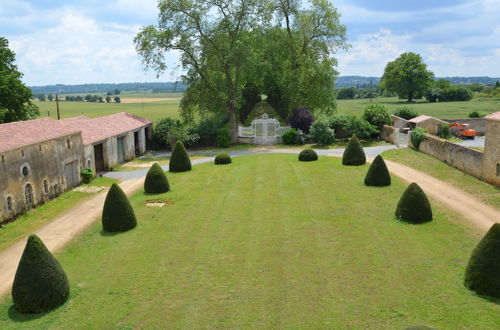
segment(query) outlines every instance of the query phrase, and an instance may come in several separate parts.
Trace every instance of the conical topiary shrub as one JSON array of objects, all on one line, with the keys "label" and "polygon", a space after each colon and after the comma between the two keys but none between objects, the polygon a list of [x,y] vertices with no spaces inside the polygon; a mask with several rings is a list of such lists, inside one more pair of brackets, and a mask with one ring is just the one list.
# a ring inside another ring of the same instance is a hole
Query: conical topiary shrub
[{"label": "conical topiary shrub", "polygon": [[191,170],[191,164],[190,159],[186,150],[182,142],[178,141],[175,145],[170,159],[169,170],[171,172],[182,172]]},{"label": "conical topiary shrub", "polygon": [[113,183],[106,197],[103,209],[102,220],[103,230],[109,232],[115,232],[126,231],[135,228],[137,224],[135,213],[127,197],[120,187],[115,183]]},{"label": "conical topiary shrub", "polygon": [[391,183],[391,178],[387,167],[381,155],[377,155],[369,168],[365,178],[364,182],[366,186],[389,186]]},{"label": "conical topiary shrub", "polygon": [[308,148],[301,151],[298,158],[300,162],[301,161],[306,161],[304,162],[310,161],[314,161],[318,160],[318,156],[316,152],[312,149]]},{"label": "conical topiary shrub", "polygon": [[478,293],[479,294],[496,298],[500,298],[500,223],[495,223],[480,241],[473,251],[465,271],[465,278],[464,283],[466,287]]},{"label": "conical topiary shrub", "polygon": [[214,164],[217,165],[229,164],[232,163],[232,160],[229,154],[225,153],[220,153],[215,157],[214,162]]},{"label": "conical topiary shrub", "polygon": [[418,224],[428,222],[433,220],[432,211],[431,206],[424,192],[416,183],[411,183],[408,187],[403,194],[397,206],[396,213],[396,217],[401,220],[409,223]]},{"label": "conical topiary shrub", "polygon": [[144,184],[144,189],[145,193],[153,194],[157,194],[167,192],[170,190],[169,183],[164,171],[158,163],[154,163],[149,170],[146,176]]},{"label": "conical topiary shrub", "polygon": [[353,136],[350,140],[348,145],[343,153],[342,162],[343,165],[352,165],[356,166],[366,164],[366,157],[362,147],[358,140],[356,136]]},{"label": "conical topiary shrub", "polygon": [[70,288],[68,279],[60,264],[43,243],[35,234],[29,237],[16,272],[12,289],[12,296],[15,308],[22,313],[40,313],[49,311],[65,303],[70,298]]}]

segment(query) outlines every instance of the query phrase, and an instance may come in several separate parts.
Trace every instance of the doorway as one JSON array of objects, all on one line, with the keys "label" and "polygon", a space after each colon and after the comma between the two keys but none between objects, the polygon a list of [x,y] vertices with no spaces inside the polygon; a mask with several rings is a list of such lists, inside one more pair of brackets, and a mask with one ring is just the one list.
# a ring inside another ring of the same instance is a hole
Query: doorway
[{"label": "doorway", "polygon": [[101,172],[105,170],[104,165],[104,160],[103,145],[102,143],[100,144],[94,145],[94,153],[95,167],[95,171],[96,173]]},{"label": "doorway", "polygon": [[66,181],[67,189],[70,189],[79,185],[80,181],[80,177],[78,171],[78,161],[74,161],[65,165],[65,177]]},{"label": "doorway", "polygon": [[117,150],[118,162],[121,163],[125,162],[125,154],[124,141],[124,137],[120,137],[118,138],[117,139]]},{"label": "doorway", "polygon": [[135,156],[139,156],[140,154],[140,145],[139,136],[139,132],[137,131],[138,132],[134,132],[134,140],[135,152]]}]

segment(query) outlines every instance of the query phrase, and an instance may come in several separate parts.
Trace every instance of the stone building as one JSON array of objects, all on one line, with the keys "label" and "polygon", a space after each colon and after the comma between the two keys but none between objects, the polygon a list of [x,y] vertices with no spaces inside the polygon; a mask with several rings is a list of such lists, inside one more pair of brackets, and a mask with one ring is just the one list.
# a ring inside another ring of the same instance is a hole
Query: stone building
[{"label": "stone building", "polygon": [[483,177],[485,181],[500,186],[500,112],[497,112],[485,117],[486,123],[485,146],[484,150],[483,171]]},{"label": "stone building", "polygon": [[63,192],[80,184],[81,180],[80,172],[89,167],[95,172],[104,171],[115,165],[132,159],[146,151],[152,134],[152,121],[125,113],[119,113],[97,118],[81,116],[60,120],[45,118],[4,124],[0,124],[0,223],[5,222],[33,207],[49,200]]},{"label": "stone building", "polygon": [[4,124],[0,124],[0,223],[7,221],[35,206],[43,203],[53,198],[62,192],[75,186],[80,183],[80,171],[83,165],[83,151],[82,136],[80,131],[70,129],[49,118]]},{"label": "stone building", "polygon": [[445,121],[431,116],[424,115],[423,115],[413,118],[408,121],[409,125],[409,126],[412,130],[417,127],[421,127],[425,129],[428,133],[435,135],[437,135],[438,132],[441,125],[444,124],[448,125],[449,124]]}]

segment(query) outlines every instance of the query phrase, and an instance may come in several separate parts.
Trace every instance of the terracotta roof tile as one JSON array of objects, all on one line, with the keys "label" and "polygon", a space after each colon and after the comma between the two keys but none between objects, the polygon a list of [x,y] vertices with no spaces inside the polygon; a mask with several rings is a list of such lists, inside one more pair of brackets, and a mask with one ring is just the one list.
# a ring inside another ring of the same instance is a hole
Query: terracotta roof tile
[{"label": "terracotta roof tile", "polygon": [[420,116],[410,119],[409,122],[414,123],[418,123],[426,120],[432,118],[431,116],[424,115],[420,115]]},{"label": "terracotta roof tile", "polygon": [[496,112],[494,113],[493,113],[485,117],[485,119],[491,120],[500,121],[500,112]]},{"label": "terracotta roof tile", "polygon": [[0,124],[0,152],[3,152],[49,140],[65,136],[79,132],[81,130],[67,127],[58,121],[50,118],[41,118],[32,120]]}]

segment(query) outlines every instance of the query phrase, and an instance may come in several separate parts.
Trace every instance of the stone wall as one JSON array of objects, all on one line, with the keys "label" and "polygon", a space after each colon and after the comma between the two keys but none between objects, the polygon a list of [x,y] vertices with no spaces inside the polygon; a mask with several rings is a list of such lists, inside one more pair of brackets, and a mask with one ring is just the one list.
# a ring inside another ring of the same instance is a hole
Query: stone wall
[{"label": "stone wall", "polygon": [[484,156],[483,174],[484,180],[495,185],[500,186],[500,121],[496,120],[487,120],[486,122],[487,130],[484,153],[485,157]]},{"label": "stone wall", "polygon": [[478,151],[466,148],[431,135],[426,135],[418,148],[422,152],[428,154],[464,172],[474,176],[480,179],[483,179],[483,166],[484,154]]},{"label": "stone wall", "polygon": [[399,128],[392,126],[385,125],[382,127],[381,134],[381,139],[389,143],[396,144],[397,144],[397,141],[399,132]]},{"label": "stone wall", "polygon": [[464,118],[460,119],[442,119],[445,121],[449,123],[457,122],[461,124],[464,123],[469,124],[471,129],[476,130],[477,135],[485,135],[486,129],[486,120],[483,118],[468,118],[462,119]]},{"label": "stone wall", "polygon": [[[0,179],[0,223],[8,221],[23,213],[28,209],[44,203],[70,188],[71,182],[67,182],[72,179],[76,180],[77,185],[80,181],[80,171],[85,168],[83,146],[81,134],[80,132],[22,147],[2,153],[0,159],[0,171],[2,175]],[[27,189],[31,190],[31,204],[27,202],[26,193]],[[68,171],[73,176],[68,177]]]}]

